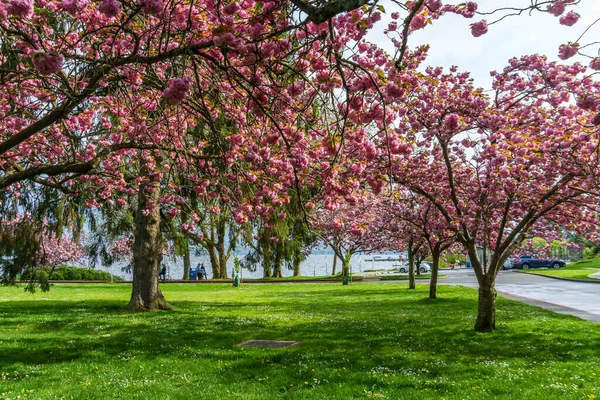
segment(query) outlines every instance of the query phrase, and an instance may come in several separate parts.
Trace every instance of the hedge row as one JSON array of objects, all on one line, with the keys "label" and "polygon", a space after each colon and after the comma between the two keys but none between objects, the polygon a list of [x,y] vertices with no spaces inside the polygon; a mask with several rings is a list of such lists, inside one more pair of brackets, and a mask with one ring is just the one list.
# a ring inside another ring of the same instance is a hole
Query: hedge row
[{"label": "hedge row", "polygon": [[[76,281],[80,280],[87,281],[111,281],[111,274],[107,272],[86,268],[67,266],[55,268],[51,275],[50,274],[51,268],[45,268],[36,270],[35,274],[45,273],[50,281],[60,281],[64,280],[69,281]],[[27,271],[22,275],[22,280],[30,280],[31,276],[31,271]],[[122,281],[122,278],[113,275],[113,281]]]}]

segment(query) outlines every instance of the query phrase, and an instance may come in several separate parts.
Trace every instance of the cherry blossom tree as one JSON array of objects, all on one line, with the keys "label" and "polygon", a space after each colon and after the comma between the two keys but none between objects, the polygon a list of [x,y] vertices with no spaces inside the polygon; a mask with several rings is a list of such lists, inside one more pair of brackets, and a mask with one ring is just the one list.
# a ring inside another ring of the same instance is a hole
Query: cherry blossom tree
[{"label": "cherry blossom tree", "polygon": [[322,242],[333,249],[335,256],[342,260],[342,272],[343,284],[347,286],[351,259],[355,253],[376,250],[370,246],[373,242],[373,236],[376,236],[381,227],[375,224],[377,205],[372,201],[362,199],[354,204],[343,203],[339,204],[330,204],[328,208],[324,207],[316,210],[311,216],[310,225]]},{"label": "cherry blossom tree", "polygon": [[[475,328],[479,331],[492,331],[495,326],[495,279],[504,262],[537,226],[553,223],[568,228],[581,223],[583,214],[598,201],[590,190],[598,184],[598,133],[594,120],[597,111],[594,105],[585,104],[587,100],[598,98],[598,84],[584,75],[586,68],[578,64],[567,66],[551,62],[540,56],[530,56],[512,60],[505,70],[495,74],[494,91],[490,97],[472,85],[467,74],[455,72],[443,73],[441,69],[428,69],[419,90],[411,93],[413,107],[406,107],[406,117],[400,126],[405,138],[416,142],[410,157],[397,158],[394,163],[394,179],[433,203],[467,251],[479,282],[479,309]],[[477,254],[477,244],[483,244],[492,252],[489,265],[483,264]]]}]

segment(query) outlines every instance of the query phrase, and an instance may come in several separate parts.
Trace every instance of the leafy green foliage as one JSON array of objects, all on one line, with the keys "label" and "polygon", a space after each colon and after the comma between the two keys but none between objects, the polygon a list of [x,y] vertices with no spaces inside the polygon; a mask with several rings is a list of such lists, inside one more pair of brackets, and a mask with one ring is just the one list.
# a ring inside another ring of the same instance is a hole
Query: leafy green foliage
[{"label": "leafy green foliage", "polygon": [[[46,268],[42,269],[38,269],[34,271],[35,276],[32,276],[31,273],[24,273],[22,277],[23,280],[39,279],[40,274],[46,276],[46,281],[77,281],[81,280],[86,281],[111,281],[111,274],[107,272],[92,269],[69,266],[65,266],[60,268],[50,269]],[[113,281],[122,281],[122,278],[113,275]]]}]

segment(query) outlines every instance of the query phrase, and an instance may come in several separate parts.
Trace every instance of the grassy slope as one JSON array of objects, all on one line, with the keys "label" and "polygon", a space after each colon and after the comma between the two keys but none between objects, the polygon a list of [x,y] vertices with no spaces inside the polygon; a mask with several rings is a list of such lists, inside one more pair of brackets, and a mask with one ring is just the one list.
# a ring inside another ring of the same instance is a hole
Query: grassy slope
[{"label": "grassy slope", "polygon": [[[0,288],[0,398],[129,399],[348,399],[380,398],[401,399],[581,399],[600,397],[599,325],[498,298],[498,330],[492,334],[478,334],[472,331],[476,309],[476,290],[443,286],[439,288],[439,301],[426,300],[428,288],[425,284],[410,292],[404,284],[358,283],[348,287],[330,284],[272,285],[247,285],[237,290],[227,285],[164,285],[165,296],[178,308],[175,312],[125,314],[118,310],[128,302],[129,285],[56,285],[49,293],[27,294],[20,288]],[[240,348],[234,344],[251,338],[301,340],[301,345],[286,349]]]},{"label": "grassy slope", "polygon": [[593,258],[595,259],[583,260],[566,266],[566,267],[558,269],[541,269],[543,270],[536,269],[525,271],[528,273],[551,276],[553,276],[570,279],[598,281],[598,279],[588,277],[588,275],[598,272],[600,272],[600,258]]}]

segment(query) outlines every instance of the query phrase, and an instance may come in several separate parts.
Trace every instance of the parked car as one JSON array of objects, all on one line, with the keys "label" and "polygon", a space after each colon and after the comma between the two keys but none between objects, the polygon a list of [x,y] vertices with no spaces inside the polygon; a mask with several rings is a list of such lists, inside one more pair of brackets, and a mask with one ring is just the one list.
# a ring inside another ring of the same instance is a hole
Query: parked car
[{"label": "parked car", "polygon": [[518,269],[540,268],[547,267],[558,268],[563,267],[566,265],[564,261],[557,259],[542,259],[536,258],[529,256],[521,256],[517,259],[513,260],[512,267]]},{"label": "parked car", "polygon": [[[419,269],[419,273],[424,273],[431,272],[432,263],[428,262],[421,262]],[[408,273],[409,265],[407,264],[403,265],[401,265],[398,270],[399,273]]]}]

